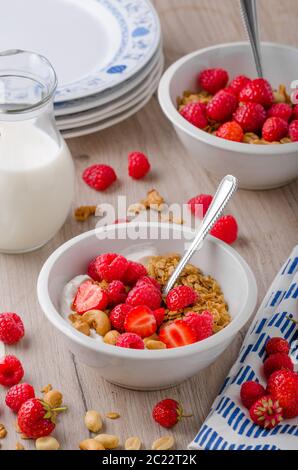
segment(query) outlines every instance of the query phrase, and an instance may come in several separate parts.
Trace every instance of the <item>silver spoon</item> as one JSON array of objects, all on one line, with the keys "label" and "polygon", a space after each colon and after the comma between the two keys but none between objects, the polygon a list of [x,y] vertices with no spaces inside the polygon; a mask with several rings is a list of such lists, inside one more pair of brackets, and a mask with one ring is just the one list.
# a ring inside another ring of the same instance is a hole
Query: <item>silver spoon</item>
[{"label": "silver spoon", "polygon": [[221,181],[210,206],[204,218],[192,243],[181,259],[167,283],[163,291],[163,295],[166,296],[175,284],[185,266],[191,258],[196,250],[200,249],[205,238],[220,216],[231,197],[237,188],[237,179],[231,175],[227,175]]},{"label": "silver spoon", "polygon": [[254,59],[258,77],[261,78],[263,77],[263,72],[262,68],[260,47],[259,34],[257,13],[257,9],[256,0],[240,0],[240,6],[243,20],[250,42]]}]

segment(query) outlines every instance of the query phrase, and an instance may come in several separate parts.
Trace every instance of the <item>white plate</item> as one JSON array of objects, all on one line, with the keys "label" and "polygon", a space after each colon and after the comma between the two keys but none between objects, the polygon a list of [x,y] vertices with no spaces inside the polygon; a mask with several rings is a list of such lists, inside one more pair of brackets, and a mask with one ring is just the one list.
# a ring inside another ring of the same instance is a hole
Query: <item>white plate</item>
[{"label": "white plate", "polygon": [[62,116],[76,113],[88,110],[110,102],[120,97],[140,84],[152,71],[157,65],[162,54],[161,44],[158,49],[147,65],[136,75],[123,83],[109,90],[87,97],[79,99],[55,104],[55,116]]},{"label": "white plate", "polygon": [[136,74],[150,59],[157,49],[160,39],[160,27],[158,17],[149,0],[8,0],[1,0],[1,18],[0,39],[1,49],[22,49],[31,50],[45,55],[52,63],[57,73],[59,85],[57,91],[55,101],[60,102],[82,97],[101,92],[126,80]]},{"label": "white plate", "polygon": [[60,130],[61,129],[68,129],[77,127],[114,116],[130,108],[144,97],[151,88],[156,86],[156,80],[159,79],[162,71],[164,62],[163,57],[161,57],[159,62],[156,67],[146,79],[137,87],[120,98],[111,103],[96,108],[71,115],[56,117],[56,122]]},{"label": "white plate", "polygon": [[131,108],[111,119],[107,119],[98,123],[96,123],[80,127],[76,129],[65,130],[61,132],[65,139],[77,137],[87,135],[110,127],[123,121],[127,119],[134,114],[144,107],[151,98],[155,91],[159,82],[162,72],[157,78],[155,86],[141,102]]}]

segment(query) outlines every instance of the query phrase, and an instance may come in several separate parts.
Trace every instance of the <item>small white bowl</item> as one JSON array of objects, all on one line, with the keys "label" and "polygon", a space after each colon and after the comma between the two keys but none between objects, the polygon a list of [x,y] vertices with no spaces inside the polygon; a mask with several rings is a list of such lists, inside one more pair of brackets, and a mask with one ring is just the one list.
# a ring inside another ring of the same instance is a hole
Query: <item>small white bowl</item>
[{"label": "small white bowl", "polygon": [[72,325],[60,315],[59,306],[62,291],[65,284],[75,276],[86,272],[89,260],[103,252],[122,252],[133,247],[139,250],[144,248],[144,239],[131,240],[126,237],[127,226],[145,229],[159,228],[159,236],[157,240],[149,240],[149,244],[157,249],[159,254],[174,252],[183,253],[185,243],[192,232],[189,228],[164,224],[131,223],[110,226],[83,233],[62,245],[47,260],[40,273],[37,287],[39,303],[45,315],[52,324],[62,335],[75,355],[83,362],[98,369],[99,374],[107,380],[123,387],[142,390],[148,390],[168,388],[192,376],[213,362],[233,340],[238,331],[242,328],[254,311],[257,298],[257,288],[254,276],[248,265],[236,251],[226,244],[211,236],[207,238],[201,250],[196,253],[191,261],[205,272],[217,279],[221,286],[229,305],[232,321],[225,329],[205,340],[188,346],[160,351],[156,350],[135,350],[115,347],[85,336],[74,329]]},{"label": "small white bowl", "polygon": [[[169,67],[161,79],[158,92],[159,102],[164,113],[172,123],[179,137],[190,155],[198,161],[203,167],[219,177],[223,177],[226,173],[231,173],[239,179],[240,187],[247,189],[267,189],[281,186],[298,177],[298,142],[278,145],[255,145],[234,142],[219,138],[195,127],[183,118],[177,110],[176,98],[183,95],[184,90],[198,90],[197,77],[199,72],[206,68],[221,67],[227,70],[231,79],[237,75],[244,74],[252,78],[256,76],[249,45],[244,42],[238,42],[218,45],[199,50],[183,57]],[[264,72],[264,76],[268,79],[275,89],[281,84],[285,84],[289,93],[292,80],[298,79],[297,73],[298,49],[289,46],[271,43],[263,43],[261,48]]]}]

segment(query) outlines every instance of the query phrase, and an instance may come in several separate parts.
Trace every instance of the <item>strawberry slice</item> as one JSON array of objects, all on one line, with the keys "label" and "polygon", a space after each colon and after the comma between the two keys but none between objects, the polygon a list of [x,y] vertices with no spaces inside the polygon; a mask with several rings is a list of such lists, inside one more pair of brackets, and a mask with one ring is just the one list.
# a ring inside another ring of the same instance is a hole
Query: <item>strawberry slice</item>
[{"label": "strawberry slice", "polygon": [[157,326],[158,328],[163,323],[165,316],[165,309],[163,308],[158,308],[153,311],[153,314],[156,320]]},{"label": "strawberry slice", "polygon": [[165,326],[165,327],[160,330],[159,336],[160,340],[166,344],[167,348],[172,348],[179,347],[191,344],[197,341],[196,334],[192,328],[187,325],[183,320],[177,320]]},{"label": "strawberry slice", "polygon": [[154,315],[150,308],[144,305],[140,305],[142,306],[137,306],[131,309],[127,314],[125,318],[124,327],[126,332],[134,333],[142,337],[142,338],[151,336],[152,334],[156,332],[157,326],[156,320]]},{"label": "strawberry slice", "polygon": [[99,285],[95,283],[90,280],[86,280],[86,281],[82,283],[78,289],[76,296],[73,303],[73,308],[78,314],[82,314],[90,310],[96,309],[97,310],[102,310],[106,308],[109,300],[108,295]]}]

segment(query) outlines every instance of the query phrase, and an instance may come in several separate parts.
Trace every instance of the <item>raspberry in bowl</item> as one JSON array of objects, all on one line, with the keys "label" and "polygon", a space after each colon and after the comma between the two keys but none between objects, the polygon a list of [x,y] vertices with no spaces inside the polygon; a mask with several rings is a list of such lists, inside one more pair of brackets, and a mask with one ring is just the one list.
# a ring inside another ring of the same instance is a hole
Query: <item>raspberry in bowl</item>
[{"label": "raspberry in bowl", "polygon": [[213,46],[194,52],[183,57],[169,67],[160,81],[158,96],[162,110],[172,123],[180,139],[190,155],[206,169],[221,178],[229,172],[238,178],[240,187],[247,189],[267,189],[281,186],[298,177],[298,123],[294,105],[291,101],[291,83],[295,74],[295,63],[298,58],[298,49],[289,46],[267,43],[262,43],[262,56],[264,63],[264,79],[257,79],[249,43],[231,43]]},{"label": "raspberry in bowl", "polygon": [[[167,298],[162,298],[162,289],[173,266],[177,263],[192,232],[189,228],[165,224],[129,223],[101,228],[82,234],[67,242],[52,254],[43,267],[38,279],[38,298],[44,314],[61,335],[79,360],[97,369],[99,374],[109,381],[128,388],[145,390],[166,388],[187,379],[209,365],[222,353],[249,318],[255,307],[257,292],[254,276],[244,260],[230,246],[210,235],[201,249],[194,256],[190,266]],[[117,281],[125,286],[127,297],[118,305],[102,304],[103,298],[102,291],[107,291],[114,280],[99,279],[94,266],[109,277],[112,270],[107,269],[116,257],[106,257],[107,252],[126,258],[129,277],[124,270]],[[144,238],[132,240],[126,237],[127,226],[147,229],[158,228],[157,240],[147,240],[145,245],[152,247],[152,253],[144,269],[133,269],[130,260],[143,262]],[[99,257],[99,263],[93,263],[92,273],[96,280],[86,274],[90,262]],[[103,266],[102,258],[108,259],[108,265]],[[74,310],[78,305],[80,312]]]}]

